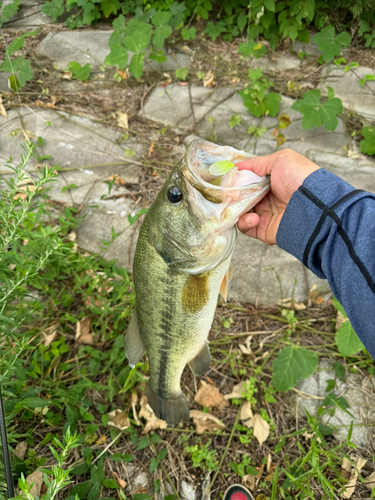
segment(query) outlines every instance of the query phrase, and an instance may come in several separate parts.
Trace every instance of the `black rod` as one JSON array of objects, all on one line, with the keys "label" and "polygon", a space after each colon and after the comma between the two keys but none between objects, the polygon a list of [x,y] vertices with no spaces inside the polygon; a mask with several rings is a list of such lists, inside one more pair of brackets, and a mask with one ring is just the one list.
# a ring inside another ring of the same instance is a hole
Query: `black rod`
[{"label": "black rod", "polygon": [[6,480],[7,485],[8,499],[14,498],[14,486],[12,474],[10,457],[8,443],[6,425],[2,394],[0,384],[0,433],[4,463]]}]

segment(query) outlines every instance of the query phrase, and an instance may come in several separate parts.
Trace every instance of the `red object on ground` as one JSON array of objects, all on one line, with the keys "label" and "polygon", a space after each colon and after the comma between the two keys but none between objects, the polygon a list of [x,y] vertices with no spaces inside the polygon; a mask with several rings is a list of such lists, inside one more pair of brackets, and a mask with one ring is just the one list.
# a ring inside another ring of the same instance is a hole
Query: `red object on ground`
[{"label": "red object on ground", "polygon": [[240,492],[235,492],[235,493],[231,495],[230,500],[248,500],[245,494],[244,494]]}]

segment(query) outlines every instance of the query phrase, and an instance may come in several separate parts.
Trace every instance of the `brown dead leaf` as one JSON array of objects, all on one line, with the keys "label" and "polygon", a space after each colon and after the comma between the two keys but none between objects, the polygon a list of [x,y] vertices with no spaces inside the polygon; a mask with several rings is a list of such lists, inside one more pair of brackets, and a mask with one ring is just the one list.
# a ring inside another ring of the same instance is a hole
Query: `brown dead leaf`
[{"label": "brown dead leaf", "polygon": [[278,134],[276,137],[277,148],[278,147],[279,147],[285,143],[286,141],[286,137],[282,134]]},{"label": "brown dead leaf", "polygon": [[[349,499],[353,494],[355,489],[358,476],[361,472],[362,469],[367,462],[367,460],[360,457],[355,458],[357,459],[353,459],[354,463],[351,468],[351,474],[350,478],[348,482],[345,486],[345,491],[341,495],[342,498]],[[345,462],[345,466],[348,466],[347,462]],[[344,460],[343,462],[342,468],[344,465]]]},{"label": "brown dead leaf", "polygon": [[230,399],[237,398],[243,398],[243,393],[246,391],[245,386],[245,382],[240,382],[240,383],[234,386],[231,393],[224,396],[226,400]]},{"label": "brown dead leaf", "polygon": [[91,334],[90,332],[90,328],[91,322],[89,318],[85,317],[83,319],[77,322],[76,328],[76,332],[75,341],[79,344],[95,345],[95,343],[92,332]]},{"label": "brown dead leaf", "polygon": [[148,157],[149,157],[153,154],[154,150],[154,144],[155,146],[154,142],[151,142],[150,149],[149,147]]},{"label": "brown dead leaf", "polygon": [[124,80],[126,80],[128,78],[128,74],[126,70],[117,70],[117,74],[121,76],[120,77]]},{"label": "brown dead leaf", "polygon": [[140,418],[144,417],[147,422],[144,429],[143,433],[147,433],[152,430],[163,429],[167,428],[167,422],[156,417],[151,407],[147,402],[147,396],[142,396],[140,403],[141,409],[139,413]]},{"label": "brown dead leaf", "polygon": [[73,231],[72,231],[68,234],[67,238],[68,236],[69,241],[73,241],[72,242],[76,241],[77,237],[76,233]]},{"label": "brown dead leaf", "polygon": [[43,343],[45,347],[48,347],[55,339],[57,335],[57,331],[55,330],[50,334],[48,336],[45,332],[44,335],[45,339]]},{"label": "brown dead leaf", "polygon": [[126,113],[118,112],[117,115],[117,122],[118,126],[126,130],[130,129],[129,128],[128,121],[128,114]]},{"label": "brown dead leaf", "polygon": [[190,410],[190,416],[193,420],[194,425],[196,426],[196,430],[198,434],[203,434],[204,431],[214,431],[224,429],[225,425],[221,423],[219,419],[213,415],[209,413],[204,412],[197,410]]},{"label": "brown dead leaf", "polygon": [[46,104],[47,107],[51,108],[55,108],[55,105],[57,100],[58,99],[54,96],[51,97],[51,102]]},{"label": "brown dead leaf", "polygon": [[352,463],[351,462],[348,458],[344,457],[343,460],[343,462],[341,468],[346,471],[349,472],[351,472],[352,467]]},{"label": "brown dead leaf", "polygon": [[203,87],[211,88],[212,87],[215,85],[214,76],[214,70],[209,70],[203,79]]},{"label": "brown dead leaf", "polygon": [[138,396],[136,392],[133,392],[131,396],[131,405],[133,413],[133,417],[137,425],[140,426],[140,422],[138,418],[137,413],[136,406],[138,402]]},{"label": "brown dead leaf", "polygon": [[243,405],[242,406],[240,413],[240,418],[243,422],[244,421],[251,419],[253,417],[253,413],[251,409],[251,404],[249,401],[245,401]]},{"label": "brown dead leaf", "polygon": [[254,490],[256,485],[260,480],[262,476],[264,467],[262,464],[260,467],[256,467],[257,471],[258,469],[258,474],[256,475],[251,474],[245,475],[243,479],[244,485],[248,487],[250,490]]},{"label": "brown dead leaf", "polygon": [[111,181],[110,182],[114,181],[115,185],[120,185],[124,186],[125,184],[125,180],[118,175],[119,174],[115,174],[110,176],[105,180]]},{"label": "brown dead leaf", "polygon": [[69,80],[71,80],[73,73],[71,72],[64,72],[62,76],[62,79]]},{"label": "brown dead leaf", "polygon": [[208,408],[214,407],[221,408],[229,406],[228,402],[225,398],[219,391],[217,387],[202,380],[201,379],[201,384],[199,389],[194,398],[197,403]]},{"label": "brown dead leaf", "polygon": [[292,296],[291,298],[279,299],[278,302],[279,305],[288,309],[293,309],[296,311],[306,309],[306,305],[301,302],[297,302]]},{"label": "brown dead leaf", "polygon": [[324,298],[320,295],[310,301],[315,305],[320,305],[324,303]]},{"label": "brown dead leaf", "polygon": [[33,485],[29,491],[30,496],[31,495],[35,495],[39,498],[41,491],[42,485],[44,484],[43,480],[43,476],[42,472],[38,469],[28,476],[27,475],[26,481],[29,486]]},{"label": "brown dead leaf", "polygon": [[123,430],[124,430],[130,427],[130,422],[127,413],[119,409],[116,409],[109,413],[108,414],[109,419],[107,425],[118,428],[118,429]]},{"label": "brown dead leaf", "polygon": [[15,452],[16,456],[22,461],[23,461],[26,455],[27,447],[27,442],[25,441],[21,441],[16,445]]},{"label": "brown dead leaf", "polygon": [[271,133],[272,136],[275,137],[277,136],[279,131],[278,127],[275,127]]},{"label": "brown dead leaf", "polygon": [[368,476],[368,477],[364,479],[364,484],[365,484],[367,489],[371,491],[375,486],[375,471]]},{"label": "brown dead leaf", "polygon": [[252,351],[250,347],[250,343],[252,338],[251,334],[250,336],[246,338],[245,343],[246,344],[239,344],[239,347],[242,353],[248,355],[252,354]]},{"label": "brown dead leaf", "polygon": [[1,94],[0,97],[0,115],[6,118],[7,117],[7,113],[3,104]]},{"label": "brown dead leaf", "polygon": [[348,321],[348,318],[344,316],[341,312],[337,311],[336,320],[336,330],[338,330],[342,325],[343,324]]},{"label": "brown dead leaf", "polygon": [[107,438],[105,435],[100,435],[96,442],[94,443],[98,445],[102,445],[106,442]]},{"label": "brown dead leaf", "polygon": [[112,471],[112,474],[114,478],[117,482],[120,488],[123,489],[126,487],[127,483],[121,478],[119,476],[115,471]]},{"label": "brown dead leaf", "polygon": [[261,445],[265,442],[269,435],[270,431],[270,426],[259,414],[255,414],[251,419],[244,422],[244,425],[249,428],[253,428],[254,435],[257,439],[260,445]]}]

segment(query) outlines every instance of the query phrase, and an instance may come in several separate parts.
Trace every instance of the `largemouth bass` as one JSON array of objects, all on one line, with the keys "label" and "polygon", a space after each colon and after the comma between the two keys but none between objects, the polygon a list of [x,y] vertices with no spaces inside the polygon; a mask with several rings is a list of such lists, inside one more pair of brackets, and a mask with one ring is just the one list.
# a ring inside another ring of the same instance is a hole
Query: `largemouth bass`
[{"label": "largemouth bass", "polygon": [[[148,211],[140,230],[134,260],[133,271],[136,294],[136,306],[125,337],[125,352],[131,366],[135,366],[147,350],[148,355],[150,375],[145,394],[156,416],[171,424],[190,419],[188,402],[180,387],[181,375],[187,363],[195,376],[201,376],[209,370],[211,361],[207,338],[213,319],[219,293],[226,299],[231,270],[230,263],[234,249],[237,235],[236,223],[240,216],[251,208],[269,192],[269,176],[261,178],[248,170],[238,171],[234,164],[255,156],[227,146],[222,147],[206,141],[197,140],[190,144],[183,159],[173,169],[163,187]],[[221,179],[210,173],[210,166],[219,161],[231,161],[234,165]]]}]

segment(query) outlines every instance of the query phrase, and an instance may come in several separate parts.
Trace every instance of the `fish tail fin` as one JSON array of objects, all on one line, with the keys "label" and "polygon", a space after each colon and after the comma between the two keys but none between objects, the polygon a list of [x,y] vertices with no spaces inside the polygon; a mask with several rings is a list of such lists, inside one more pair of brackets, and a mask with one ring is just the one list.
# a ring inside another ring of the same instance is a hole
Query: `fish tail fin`
[{"label": "fish tail fin", "polygon": [[189,405],[186,396],[181,392],[178,396],[171,398],[162,398],[153,391],[149,384],[147,384],[145,392],[148,402],[157,417],[165,421],[169,424],[178,424],[182,421],[189,421]]}]

